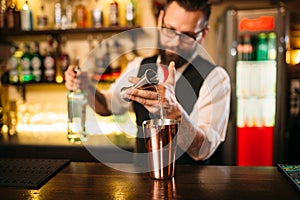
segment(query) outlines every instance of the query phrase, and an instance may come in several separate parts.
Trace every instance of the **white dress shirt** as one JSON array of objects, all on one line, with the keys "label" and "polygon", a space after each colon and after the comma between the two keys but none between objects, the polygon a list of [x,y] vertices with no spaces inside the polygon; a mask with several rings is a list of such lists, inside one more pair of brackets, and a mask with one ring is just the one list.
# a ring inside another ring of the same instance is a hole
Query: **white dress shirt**
[{"label": "white dress shirt", "polygon": [[[205,79],[200,89],[198,98],[190,114],[184,113],[182,119],[183,120],[182,124],[188,124],[188,127],[182,128],[179,132],[177,140],[179,146],[191,156],[194,160],[204,160],[210,157],[217,148],[219,144],[225,140],[230,108],[230,94],[231,90],[229,77],[224,68],[217,66],[211,71]],[[129,63],[125,71],[121,75],[116,82],[112,84],[108,90],[102,91],[106,98],[109,108],[113,114],[120,114],[130,110],[132,110],[131,104],[123,100],[120,95],[120,91],[122,87],[129,86],[132,84],[128,82],[128,76],[137,76],[140,64],[143,59],[144,58],[138,57]],[[201,146],[196,143],[192,143],[196,133],[199,130],[204,133],[204,140]],[[164,71],[159,67],[157,72],[160,82],[164,81]],[[176,71],[176,81],[180,78],[181,74],[187,66],[184,66],[177,70]]]}]

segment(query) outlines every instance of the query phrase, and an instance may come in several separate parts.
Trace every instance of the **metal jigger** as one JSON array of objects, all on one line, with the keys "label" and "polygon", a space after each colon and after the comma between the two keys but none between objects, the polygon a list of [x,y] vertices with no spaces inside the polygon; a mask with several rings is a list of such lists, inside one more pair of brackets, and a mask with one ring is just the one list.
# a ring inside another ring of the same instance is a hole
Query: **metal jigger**
[{"label": "metal jigger", "polygon": [[121,94],[121,96],[124,100],[129,102],[131,100],[129,99],[124,97],[125,94],[128,89],[133,89],[142,88],[143,86],[152,85],[157,85],[159,81],[158,78],[157,74],[154,70],[150,69],[147,69],[144,74],[137,83],[131,86],[127,87],[123,87],[120,92]]}]

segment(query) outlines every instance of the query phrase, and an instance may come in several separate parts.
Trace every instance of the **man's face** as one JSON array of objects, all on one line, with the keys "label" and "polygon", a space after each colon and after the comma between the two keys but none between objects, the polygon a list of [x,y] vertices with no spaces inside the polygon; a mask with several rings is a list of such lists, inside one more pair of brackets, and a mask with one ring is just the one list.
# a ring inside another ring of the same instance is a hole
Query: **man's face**
[{"label": "man's face", "polygon": [[161,13],[158,26],[161,27],[160,36],[160,48],[159,52],[161,56],[162,62],[163,64],[168,65],[170,61],[174,61],[177,68],[181,66],[186,63],[188,59],[192,56],[195,51],[197,44],[201,42],[204,32],[206,28],[206,22],[203,18],[203,12],[199,11],[187,11],[183,8],[179,6],[176,2],[172,2],[167,8],[164,13]]}]

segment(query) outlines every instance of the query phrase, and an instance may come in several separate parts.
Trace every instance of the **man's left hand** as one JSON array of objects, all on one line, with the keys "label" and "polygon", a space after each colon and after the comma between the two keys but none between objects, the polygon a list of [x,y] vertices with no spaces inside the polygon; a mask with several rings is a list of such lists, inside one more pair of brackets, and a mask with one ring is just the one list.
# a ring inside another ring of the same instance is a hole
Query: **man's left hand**
[{"label": "man's left hand", "polygon": [[[161,114],[161,107],[163,108],[163,112],[164,118],[173,119],[179,120],[181,116],[182,108],[176,98],[175,93],[175,75],[176,71],[174,62],[170,62],[168,69],[169,73],[167,80],[163,83],[159,83],[157,86],[158,91],[152,90],[138,89],[128,90],[126,93],[127,98],[133,101],[135,101],[143,105],[150,112],[154,114]],[[134,83],[138,82],[138,78],[134,77],[129,78],[129,82]]]}]

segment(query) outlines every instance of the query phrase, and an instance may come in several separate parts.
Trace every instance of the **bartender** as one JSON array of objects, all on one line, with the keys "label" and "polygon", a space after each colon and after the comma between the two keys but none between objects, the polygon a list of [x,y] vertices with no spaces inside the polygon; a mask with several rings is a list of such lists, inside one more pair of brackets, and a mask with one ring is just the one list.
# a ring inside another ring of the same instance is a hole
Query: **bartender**
[{"label": "bartender", "polygon": [[[180,120],[180,127],[177,140],[179,148],[177,151],[178,157],[177,163],[201,164],[206,163],[220,145],[225,139],[230,107],[230,94],[231,90],[229,77],[224,68],[217,66],[198,55],[197,46],[202,43],[209,30],[208,22],[211,12],[211,7],[207,0],[168,0],[163,10],[160,11],[158,18],[158,25],[159,33],[158,45],[159,49],[157,55],[146,58],[137,57],[127,66],[125,71],[120,76],[110,87],[108,91],[100,91],[91,86],[82,74],[77,82],[76,75],[73,71],[74,66],[70,65],[65,73],[67,89],[73,89],[79,86],[87,91],[89,95],[90,105],[94,106],[95,112],[101,115],[106,116],[113,114],[119,114],[127,111],[132,107],[136,115],[136,122],[138,130],[136,142],[137,142],[137,152],[146,152],[143,136],[142,127],[142,122],[150,118],[159,114],[160,104],[163,107],[165,118]],[[133,84],[137,82],[139,77],[143,75],[148,68],[154,69],[161,78],[158,86],[158,93],[154,91],[138,89],[128,90],[126,94],[132,103],[125,103],[120,93],[121,88],[127,83]]]}]

